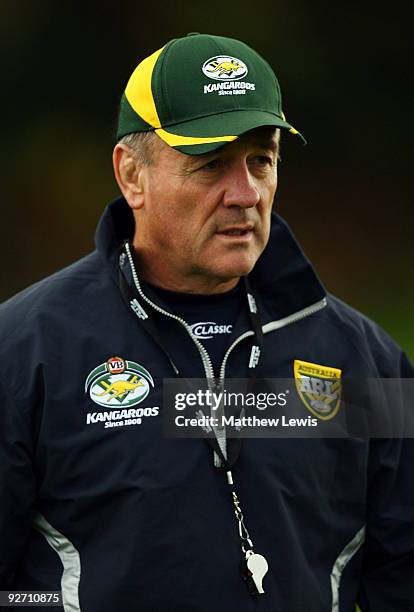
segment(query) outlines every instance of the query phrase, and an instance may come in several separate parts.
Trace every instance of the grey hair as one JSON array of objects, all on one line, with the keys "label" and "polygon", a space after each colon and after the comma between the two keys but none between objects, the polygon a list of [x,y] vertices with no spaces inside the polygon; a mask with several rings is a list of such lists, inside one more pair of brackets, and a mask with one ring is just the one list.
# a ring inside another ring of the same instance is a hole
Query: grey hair
[{"label": "grey hair", "polygon": [[138,162],[143,165],[149,165],[153,163],[157,149],[157,145],[159,145],[159,137],[152,131],[148,131],[146,132],[139,132],[128,134],[123,137],[119,140],[119,143],[126,145],[133,151]]}]

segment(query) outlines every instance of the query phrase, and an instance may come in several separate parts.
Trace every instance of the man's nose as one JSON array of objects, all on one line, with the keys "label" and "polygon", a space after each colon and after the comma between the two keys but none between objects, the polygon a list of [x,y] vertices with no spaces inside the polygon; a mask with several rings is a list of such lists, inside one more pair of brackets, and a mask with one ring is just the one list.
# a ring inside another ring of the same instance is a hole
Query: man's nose
[{"label": "man's nose", "polygon": [[251,174],[248,165],[244,163],[228,169],[226,179],[225,190],[223,200],[223,204],[228,207],[231,206],[237,206],[247,208],[254,207],[259,203],[260,197],[254,178]]}]

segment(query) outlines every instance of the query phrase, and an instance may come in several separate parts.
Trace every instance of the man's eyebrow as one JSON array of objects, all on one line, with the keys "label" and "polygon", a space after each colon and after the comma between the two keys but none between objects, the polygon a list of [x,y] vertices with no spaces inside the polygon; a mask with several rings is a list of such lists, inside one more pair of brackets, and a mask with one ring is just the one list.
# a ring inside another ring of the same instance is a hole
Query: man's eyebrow
[{"label": "man's eyebrow", "polygon": [[189,159],[186,162],[185,167],[190,169],[195,166],[205,163],[211,160],[219,154],[220,150],[214,150],[214,151],[197,155],[188,156]]}]

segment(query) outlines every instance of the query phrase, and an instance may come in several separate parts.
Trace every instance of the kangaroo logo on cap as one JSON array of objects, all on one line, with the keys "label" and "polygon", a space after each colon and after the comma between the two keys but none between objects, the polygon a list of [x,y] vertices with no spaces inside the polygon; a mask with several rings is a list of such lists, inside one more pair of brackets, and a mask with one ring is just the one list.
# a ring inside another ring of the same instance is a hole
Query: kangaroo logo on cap
[{"label": "kangaroo logo on cap", "polygon": [[202,71],[206,76],[215,80],[235,80],[240,79],[246,76],[248,72],[248,68],[244,62],[237,58],[230,56],[218,55],[220,56],[215,56],[209,59],[203,64]]}]

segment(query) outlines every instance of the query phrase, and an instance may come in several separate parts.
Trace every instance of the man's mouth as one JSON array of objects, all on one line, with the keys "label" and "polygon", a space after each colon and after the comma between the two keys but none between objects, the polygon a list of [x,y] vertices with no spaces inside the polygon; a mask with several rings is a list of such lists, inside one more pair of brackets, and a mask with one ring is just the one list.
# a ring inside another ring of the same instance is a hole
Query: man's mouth
[{"label": "man's mouth", "polygon": [[252,233],[253,231],[253,226],[251,225],[247,225],[243,226],[233,226],[225,228],[224,229],[217,232],[218,234],[228,236],[246,236]]}]

